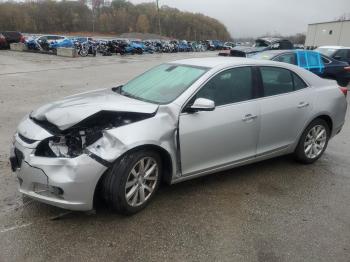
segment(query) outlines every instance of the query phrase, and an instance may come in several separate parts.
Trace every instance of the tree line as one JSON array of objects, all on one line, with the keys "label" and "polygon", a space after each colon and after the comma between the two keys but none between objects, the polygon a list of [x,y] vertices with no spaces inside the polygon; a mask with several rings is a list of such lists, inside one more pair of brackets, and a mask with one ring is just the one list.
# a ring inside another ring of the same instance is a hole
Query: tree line
[{"label": "tree line", "polygon": [[[30,33],[54,33],[59,32],[63,33],[80,32],[93,32],[113,34],[119,34],[131,32],[152,33],[159,34],[158,19],[158,11],[155,3],[132,4],[131,2],[124,0],[114,0],[106,5],[102,0],[93,0],[89,6],[86,0],[76,1],[64,1],[41,0],[33,2],[4,2],[0,3],[0,30],[13,30]],[[216,19],[197,13],[184,12],[168,6],[162,6],[159,11],[159,16],[162,35],[179,39],[197,40],[216,39],[227,40],[231,38],[227,29],[221,22]]]}]

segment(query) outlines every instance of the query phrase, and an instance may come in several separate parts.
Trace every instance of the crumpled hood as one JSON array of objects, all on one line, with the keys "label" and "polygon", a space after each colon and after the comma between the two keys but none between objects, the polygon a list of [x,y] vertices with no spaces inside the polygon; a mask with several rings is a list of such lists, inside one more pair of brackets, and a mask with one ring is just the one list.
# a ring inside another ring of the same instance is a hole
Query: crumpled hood
[{"label": "crumpled hood", "polygon": [[59,101],[47,104],[32,112],[31,117],[41,121],[45,120],[53,124],[61,130],[64,130],[75,125],[90,116],[102,111],[130,112],[135,113],[146,113],[151,114],[156,112],[158,108],[158,105],[141,101],[123,96],[109,89],[106,89],[74,95]]}]

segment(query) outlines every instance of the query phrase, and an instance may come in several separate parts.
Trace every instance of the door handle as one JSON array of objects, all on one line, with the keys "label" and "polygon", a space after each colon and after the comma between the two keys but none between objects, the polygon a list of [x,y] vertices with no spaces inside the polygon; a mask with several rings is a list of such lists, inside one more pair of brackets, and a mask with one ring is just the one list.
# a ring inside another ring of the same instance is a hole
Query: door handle
[{"label": "door handle", "polygon": [[245,122],[256,119],[257,117],[257,115],[248,114],[246,115],[242,118],[242,121],[246,121]]},{"label": "door handle", "polygon": [[307,102],[301,102],[298,104],[298,108],[304,108],[309,106],[309,103]]}]

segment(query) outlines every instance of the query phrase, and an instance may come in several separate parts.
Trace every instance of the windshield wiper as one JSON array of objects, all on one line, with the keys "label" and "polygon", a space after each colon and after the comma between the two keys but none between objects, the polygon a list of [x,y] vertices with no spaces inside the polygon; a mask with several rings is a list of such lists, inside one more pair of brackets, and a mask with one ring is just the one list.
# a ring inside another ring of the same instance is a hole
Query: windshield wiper
[{"label": "windshield wiper", "polygon": [[136,96],[124,91],[123,91],[122,87],[123,87],[122,85],[117,87],[112,88],[112,92],[113,91],[121,95],[131,98],[138,100],[142,100],[142,99]]},{"label": "windshield wiper", "polygon": [[131,98],[137,100],[150,103],[157,104],[158,104],[157,102],[145,99],[142,98],[131,94],[122,90],[122,86],[123,88],[122,84],[121,86],[115,87],[112,88],[112,91],[117,93],[123,96]]}]

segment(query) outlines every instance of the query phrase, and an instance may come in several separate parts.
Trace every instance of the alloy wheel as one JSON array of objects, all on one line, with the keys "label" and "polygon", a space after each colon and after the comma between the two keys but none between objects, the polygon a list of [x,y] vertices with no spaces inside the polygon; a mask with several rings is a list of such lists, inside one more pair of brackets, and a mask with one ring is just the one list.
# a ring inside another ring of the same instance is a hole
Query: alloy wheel
[{"label": "alloy wheel", "polygon": [[150,197],[154,191],[158,182],[158,176],[159,174],[158,165],[155,159],[151,157],[144,157],[137,162],[133,167],[129,173],[125,187],[125,195],[127,202],[130,206],[136,207],[141,205],[145,203]]},{"label": "alloy wheel", "polygon": [[321,125],[317,125],[310,129],[305,139],[304,146],[304,150],[305,154],[308,158],[313,159],[317,157],[322,153],[327,141],[327,132],[325,127]]}]

